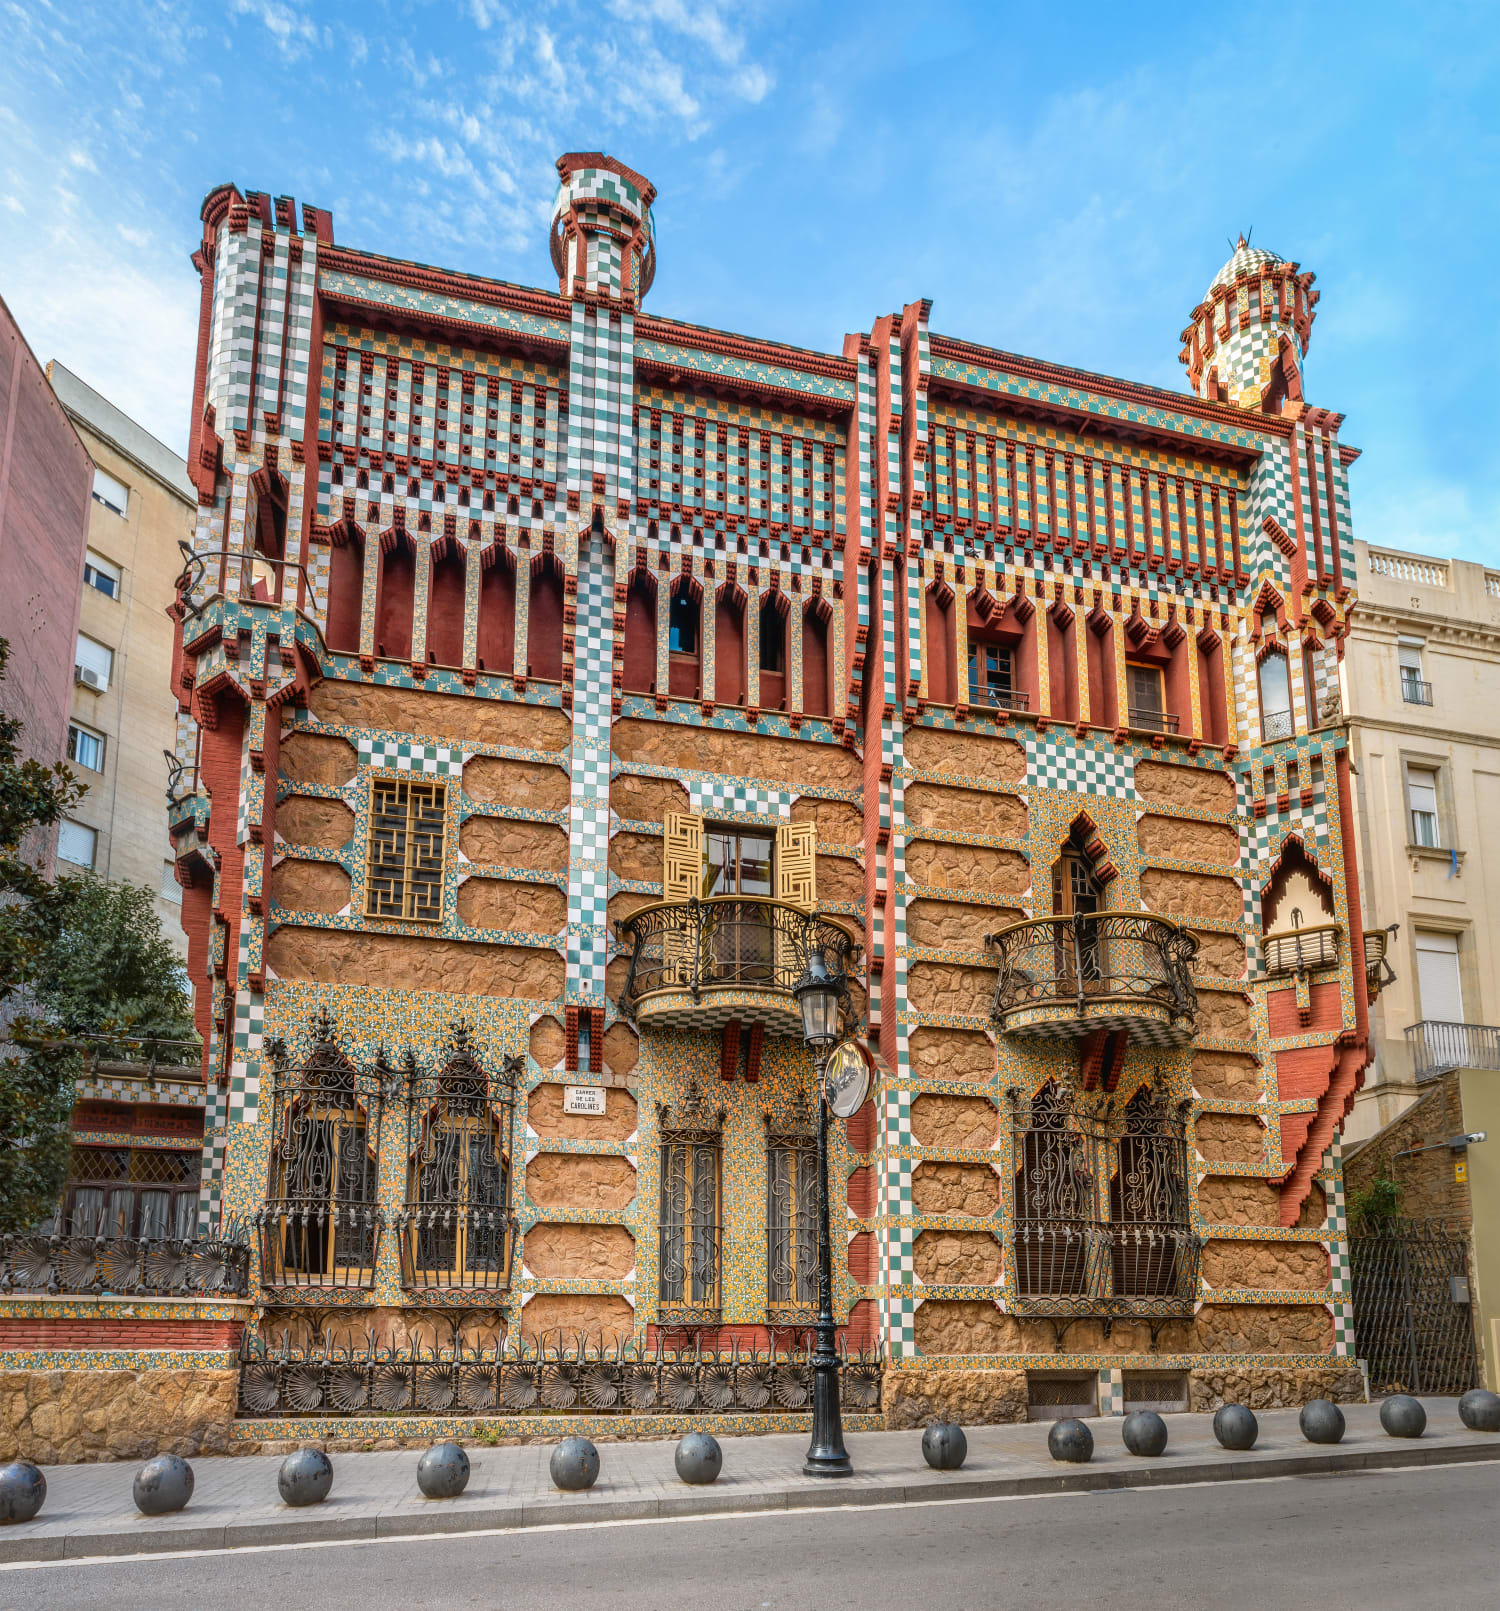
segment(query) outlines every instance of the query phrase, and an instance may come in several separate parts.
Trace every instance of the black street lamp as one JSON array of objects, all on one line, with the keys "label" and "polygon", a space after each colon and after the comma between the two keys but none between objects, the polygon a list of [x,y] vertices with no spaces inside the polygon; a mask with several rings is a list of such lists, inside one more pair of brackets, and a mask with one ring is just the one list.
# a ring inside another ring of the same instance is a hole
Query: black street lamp
[{"label": "black street lamp", "polygon": [[829,1107],[824,1075],[830,1050],[838,1039],[840,1004],[848,992],[844,972],[830,974],[821,949],[810,950],[805,971],[793,990],[802,1015],[805,1042],[814,1055],[818,1093],[817,1168],[818,1230],[818,1309],[815,1350],[812,1361],[813,1416],[812,1435],[803,1474],[829,1477],[852,1476],[852,1465],[843,1441],[833,1313],[829,1197]]}]

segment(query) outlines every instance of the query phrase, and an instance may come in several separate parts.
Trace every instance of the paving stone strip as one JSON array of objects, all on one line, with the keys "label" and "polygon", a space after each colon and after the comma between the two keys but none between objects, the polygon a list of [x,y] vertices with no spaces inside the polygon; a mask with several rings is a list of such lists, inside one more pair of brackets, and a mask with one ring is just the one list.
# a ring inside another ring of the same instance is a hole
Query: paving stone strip
[{"label": "paving stone strip", "polygon": [[1377,1405],[1345,1405],[1348,1430],[1338,1446],[1315,1446],[1301,1439],[1295,1409],[1263,1412],[1257,1446],[1244,1454],[1222,1450],[1212,1436],[1210,1415],[1170,1414],[1168,1452],[1157,1460],[1133,1458],[1122,1447],[1119,1419],[1094,1418],[1095,1455],[1087,1466],[1060,1466],[1047,1455],[1045,1423],[969,1428],[969,1458],[958,1472],[933,1472],[921,1458],[921,1431],[853,1434],[847,1440],[857,1474],[837,1481],[801,1475],[806,1433],[723,1439],[724,1472],[711,1487],[692,1488],[675,1478],[672,1440],[602,1444],[599,1482],[586,1493],[562,1494],[547,1475],[552,1444],[498,1448],[468,1445],[473,1476],[457,1500],[426,1501],[415,1486],[419,1449],[333,1455],[334,1487],[327,1501],[301,1510],[281,1504],[275,1483],[280,1456],[217,1457],[192,1461],[197,1483],[191,1505],[175,1515],[148,1519],[135,1510],[130,1491],[136,1465],[118,1462],[45,1468],[49,1497],[38,1519],[0,1530],[0,1563],[397,1536],[857,1504],[918,1502],[1326,1473],[1398,1466],[1500,1460],[1500,1437],[1465,1430],[1452,1399],[1425,1399],[1429,1428],[1420,1440],[1392,1439],[1380,1429]]}]

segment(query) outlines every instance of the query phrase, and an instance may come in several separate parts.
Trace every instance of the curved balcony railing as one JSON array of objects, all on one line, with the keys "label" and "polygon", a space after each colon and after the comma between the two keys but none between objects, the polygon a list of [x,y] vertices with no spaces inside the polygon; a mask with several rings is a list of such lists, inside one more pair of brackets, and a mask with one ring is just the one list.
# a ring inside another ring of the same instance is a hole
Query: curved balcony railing
[{"label": "curved balcony railing", "polygon": [[850,970],[858,947],[854,937],[840,923],[767,898],[745,896],[658,903],[642,908],[617,924],[618,938],[631,947],[629,968],[619,1001],[620,1011],[633,1020],[643,1016],[669,1026],[707,1024],[714,1015],[722,1017],[722,997],[731,992],[746,1002],[745,1018],[761,1020],[776,1032],[800,1032],[800,1016],[791,991],[806,969],[810,954],[821,952],[831,973]]},{"label": "curved balcony railing", "polygon": [[0,1292],[10,1295],[223,1296],[247,1295],[250,1243],[238,1225],[219,1238],[137,1238],[19,1234],[0,1237]]},{"label": "curved balcony railing", "polygon": [[1112,1224],[1094,1219],[1017,1219],[1009,1233],[1007,1250],[1015,1275],[1014,1313],[1040,1314],[1113,1315],[1167,1315],[1191,1312],[1198,1295],[1202,1240],[1189,1223],[1176,1221],[1130,1221]]},{"label": "curved balcony railing", "polygon": [[1189,967],[1198,948],[1194,935],[1158,915],[1103,912],[1021,921],[985,938],[999,962],[992,1016],[1007,1033],[1077,1035],[1095,1028],[1123,1029],[1134,1039],[1156,1042],[1185,1040],[1192,1035],[1197,1001]]},{"label": "curved balcony railing", "polygon": [[1338,964],[1340,925],[1326,924],[1266,936],[1263,943],[1265,971],[1269,977],[1332,967]]}]

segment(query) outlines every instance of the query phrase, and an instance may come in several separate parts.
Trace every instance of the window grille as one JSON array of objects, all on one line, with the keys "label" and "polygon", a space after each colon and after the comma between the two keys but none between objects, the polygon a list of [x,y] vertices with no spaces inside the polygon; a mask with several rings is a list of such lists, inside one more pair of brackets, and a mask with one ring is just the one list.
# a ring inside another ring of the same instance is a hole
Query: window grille
[{"label": "window grille", "polygon": [[716,1325],[720,1316],[720,1185],[722,1110],[710,1115],[703,1111],[696,1085],[682,1110],[660,1109],[661,1183],[659,1237],[659,1323],[666,1325]]},{"label": "window grille", "polygon": [[266,1200],[258,1214],[263,1284],[269,1287],[372,1287],[383,1220],[378,1199],[378,1161],[384,1097],[395,1076],[383,1063],[360,1069],[339,1046],[336,1025],[323,1013],[312,1025],[312,1047],[299,1064],[291,1064],[285,1043],[274,1040],[268,1047],[272,1064],[273,1126]]},{"label": "window grille", "polygon": [[404,1288],[501,1290],[509,1284],[514,1229],[510,1209],[514,1101],[523,1059],[510,1057],[497,1076],[488,1075],[478,1059],[467,1023],[458,1022],[451,1029],[447,1059],[435,1073],[419,1074],[411,1061],[406,1069],[407,1165],[406,1203],[398,1218]]},{"label": "window grille", "polygon": [[75,1146],[70,1155],[64,1210],[64,1234],[72,1236],[151,1239],[192,1238],[196,1224],[202,1154],[197,1151],[123,1147],[108,1148]]},{"label": "window grille", "polygon": [[809,1320],[817,1302],[817,1196],[816,1151],[813,1135],[800,1133],[770,1133],[767,1156],[767,1236],[768,1318],[774,1321]]},{"label": "window grille", "polygon": [[1014,1284],[1016,1312],[1063,1314],[1170,1314],[1188,1312],[1197,1296],[1200,1240],[1192,1229],[1188,1194],[1184,1104],[1169,1112],[1159,1092],[1143,1087],[1121,1111],[1107,1098],[1091,1108],[1050,1080],[1027,1103],[1013,1090],[1016,1171],[1007,1263]]},{"label": "window grille", "polygon": [[442,911],[446,786],[424,780],[378,777],[373,780],[368,850],[366,912],[368,916],[419,921],[440,921]]}]

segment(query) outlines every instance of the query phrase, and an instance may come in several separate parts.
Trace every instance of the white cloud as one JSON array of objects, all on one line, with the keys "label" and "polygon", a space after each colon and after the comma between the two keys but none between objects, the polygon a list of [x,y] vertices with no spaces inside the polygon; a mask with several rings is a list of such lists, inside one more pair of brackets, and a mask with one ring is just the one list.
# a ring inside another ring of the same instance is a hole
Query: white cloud
[{"label": "white cloud", "polygon": [[279,0],[231,0],[232,9],[236,15],[249,17],[260,22],[287,60],[296,60],[307,54],[309,47],[318,44],[321,37],[317,23]]}]

